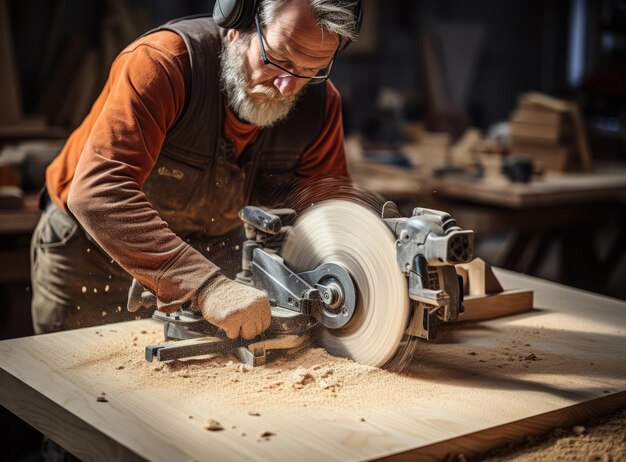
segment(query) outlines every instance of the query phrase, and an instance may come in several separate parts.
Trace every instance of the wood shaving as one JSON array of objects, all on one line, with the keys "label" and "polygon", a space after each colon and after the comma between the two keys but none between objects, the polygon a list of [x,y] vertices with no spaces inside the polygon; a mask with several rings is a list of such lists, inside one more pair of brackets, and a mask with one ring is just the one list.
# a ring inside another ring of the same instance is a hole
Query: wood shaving
[{"label": "wood shaving", "polygon": [[203,428],[209,431],[220,431],[224,430],[224,427],[217,421],[212,419],[208,419],[205,424]]}]

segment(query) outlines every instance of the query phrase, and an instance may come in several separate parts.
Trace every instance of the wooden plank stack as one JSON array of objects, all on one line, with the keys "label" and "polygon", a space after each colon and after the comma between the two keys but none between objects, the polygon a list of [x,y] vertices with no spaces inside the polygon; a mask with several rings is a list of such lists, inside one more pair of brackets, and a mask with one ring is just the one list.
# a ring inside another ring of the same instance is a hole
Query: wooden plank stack
[{"label": "wooden plank stack", "polygon": [[520,95],[518,106],[513,112],[510,119],[511,135],[511,154],[528,156],[536,162],[540,169],[555,171],[591,171],[591,156],[580,111],[577,104],[558,99],[539,93],[532,92]]}]

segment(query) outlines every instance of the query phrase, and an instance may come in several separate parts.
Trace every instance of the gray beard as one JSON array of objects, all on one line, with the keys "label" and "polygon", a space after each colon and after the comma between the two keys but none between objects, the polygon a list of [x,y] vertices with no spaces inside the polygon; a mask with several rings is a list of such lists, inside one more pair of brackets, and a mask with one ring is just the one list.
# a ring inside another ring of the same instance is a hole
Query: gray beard
[{"label": "gray beard", "polygon": [[244,56],[248,46],[242,39],[238,38],[235,42],[224,44],[221,59],[221,82],[227,98],[227,102],[230,108],[240,120],[262,127],[270,127],[280,121],[285,119],[298,100],[302,91],[287,97],[282,96],[275,86],[257,86],[252,89],[253,92],[264,93],[273,99],[257,101],[246,92],[250,84],[247,72]]}]

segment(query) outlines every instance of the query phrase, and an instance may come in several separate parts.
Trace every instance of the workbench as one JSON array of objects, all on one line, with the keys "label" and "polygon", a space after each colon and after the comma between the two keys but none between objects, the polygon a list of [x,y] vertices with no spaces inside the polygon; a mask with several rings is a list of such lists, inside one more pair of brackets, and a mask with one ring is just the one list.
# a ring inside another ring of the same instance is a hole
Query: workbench
[{"label": "workbench", "polygon": [[[505,289],[524,288],[534,289],[534,311],[525,314],[443,327],[437,344],[420,343],[410,366],[397,379],[403,381],[403,396],[391,386],[368,390],[369,394],[397,402],[395,406],[362,405],[355,408],[341,404],[342,390],[336,391],[337,406],[317,408],[305,404],[290,408],[265,406],[261,416],[250,416],[240,408],[230,407],[210,397],[197,400],[211,385],[198,386],[198,393],[176,393],[157,374],[141,388],[133,386],[138,370],[122,365],[109,372],[98,367],[99,351],[113,351],[115,335],[139,335],[133,351],[142,356],[141,332],[160,330],[154,320],[143,320],[2,341],[0,345],[0,404],[84,460],[124,460],[145,459],[159,461],[190,460],[367,460],[383,458],[393,460],[430,460],[461,453],[468,456],[557,427],[571,426],[626,405],[626,303],[497,268],[494,272]],[[199,416],[216,418],[224,425],[224,431],[210,432],[203,428]],[[273,436],[258,439],[254,436],[268,428]]]},{"label": "workbench", "polygon": [[[416,206],[444,210],[452,216],[462,228],[474,230],[478,244],[495,236],[503,241],[494,255],[484,256],[491,264],[527,274],[542,275],[541,268],[547,264],[555,266],[550,277],[572,285],[606,293],[608,289],[608,282],[613,280],[626,253],[626,164],[597,163],[594,172],[568,173],[547,172],[544,176],[527,183],[514,183],[501,179],[473,179],[466,176],[450,175],[439,178],[427,177],[414,168],[408,170],[386,165],[373,165],[363,162],[352,164],[351,169],[355,183],[382,194],[386,199],[396,201],[406,216]],[[552,249],[558,249],[554,262],[549,261]]]}]

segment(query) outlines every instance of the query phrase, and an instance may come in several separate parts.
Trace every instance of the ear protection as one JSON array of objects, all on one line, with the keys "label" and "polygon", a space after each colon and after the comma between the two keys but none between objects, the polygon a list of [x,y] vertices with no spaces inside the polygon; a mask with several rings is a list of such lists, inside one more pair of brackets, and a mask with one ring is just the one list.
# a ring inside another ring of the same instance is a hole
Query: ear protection
[{"label": "ear protection", "polygon": [[[217,25],[223,28],[230,29],[246,29],[252,26],[258,7],[260,0],[216,0],[214,5],[213,18]],[[355,3],[355,15],[357,19],[355,26],[355,31],[357,35],[360,31],[363,13],[362,1],[360,0]],[[348,45],[346,44],[342,49]]]},{"label": "ear protection", "polygon": [[214,5],[213,14],[213,19],[218,26],[228,29],[246,29],[252,25],[258,8],[259,0],[216,0]]}]

